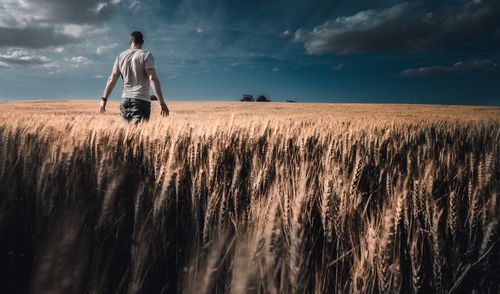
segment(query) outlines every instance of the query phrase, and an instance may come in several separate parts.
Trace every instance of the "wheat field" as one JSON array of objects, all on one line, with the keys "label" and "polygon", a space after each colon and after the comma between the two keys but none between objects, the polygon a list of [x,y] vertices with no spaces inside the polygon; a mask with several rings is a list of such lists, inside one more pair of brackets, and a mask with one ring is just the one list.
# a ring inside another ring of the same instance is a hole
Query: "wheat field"
[{"label": "wheat field", "polygon": [[192,102],[170,102],[171,116],[167,119],[159,117],[159,107],[154,103],[151,121],[138,127],[120,122],[117,102],[110,102],[107,114],[98,114],[98,102],[82,101],[1,102],[0,125],[0,293],[427,293],[498,293],[500,289],[500,227],[499,178],[500,108],[454,106],[341,104]]}]

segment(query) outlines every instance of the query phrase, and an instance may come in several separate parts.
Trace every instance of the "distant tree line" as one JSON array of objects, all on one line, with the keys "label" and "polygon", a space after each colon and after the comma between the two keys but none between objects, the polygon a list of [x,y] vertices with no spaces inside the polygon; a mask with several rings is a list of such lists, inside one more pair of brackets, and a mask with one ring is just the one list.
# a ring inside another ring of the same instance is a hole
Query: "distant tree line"
[{"label": "distant tree line", "polygon": [[252,96],[254,95],[250,95],[244,94],[240,100],[240,101],[245,102],[271,102],[271,100],[270,99],[263,95],[258,96],[256,99]]},{"label": "distant tree line", "polygon": [[[271,100],[267,97],[263,95],[261,95],[256,98],[253,97],[253,95],[244,94],[240,100],[242,102],[271,102]],[[286,99],[286,102],[293,103],[297,102],[298,101]]]}]

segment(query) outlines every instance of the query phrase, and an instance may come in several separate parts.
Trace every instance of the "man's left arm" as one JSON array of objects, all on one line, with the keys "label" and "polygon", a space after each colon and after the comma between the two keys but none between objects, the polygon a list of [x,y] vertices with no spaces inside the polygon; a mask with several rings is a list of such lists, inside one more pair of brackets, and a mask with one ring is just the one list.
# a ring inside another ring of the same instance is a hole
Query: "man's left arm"
[{"label": "man's left arm", "polygon": [[161,88],[160,83],[155,70],[154,63],[154,58],[152,54],[148,54],[145,60],[145,68],[146,74],[149,80],[154,92],[157,96],[158,100],[160,103],[161,111],[161,115],[165,117],[169,115],[169,110],[165,102]]},{"label": "man's left arm", "polygon": [[156,72],[154,68],[149,68],[145,70],[152,86],[153,90],[157,96],[160,103],[161,111],[161,115],[164,116],[168,116],[169,114],[169,110],[165,102],[158,77],[157,78]]}]

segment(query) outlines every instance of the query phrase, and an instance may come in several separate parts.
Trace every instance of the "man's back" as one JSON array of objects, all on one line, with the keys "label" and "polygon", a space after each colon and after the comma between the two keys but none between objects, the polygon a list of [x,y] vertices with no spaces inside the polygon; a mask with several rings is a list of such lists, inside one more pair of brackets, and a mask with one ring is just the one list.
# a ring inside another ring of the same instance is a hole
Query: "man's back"
[{"label": "man's back", "polygon": [[144,100],[150,102],[149,91],[150,83],[145,69],[154,69],[154,58],[148,51],[141,49],[133,49],[128,49],[120,53],[115,61],[114,68],[118,70],[122,76],[123,80],[122,98],[132,98]]},{"label": "man's back", "polygon": [[151,103],[149,93],[149,87],[152,86],[160,104],[161,109],[160,114],[163,116],[169,116],[169,110],[164,100],[159,81],[154,66],[154,57],[147,51],[141,49],[144,43],[144,39],[142,33],[138,31],[134,31],[130,35],[129,43],[131,48],[124,51],[116,57],[112,72],[108,80],[101,99],[100,106],[100,113],[106,112],[106,104],[109,97],[120,76],[122,76],[124,84],[122,90],[122,97],[120,105],[120,115],[127,121],[132,120],[137,123],[143,120],[148,121],[151,109]]}]

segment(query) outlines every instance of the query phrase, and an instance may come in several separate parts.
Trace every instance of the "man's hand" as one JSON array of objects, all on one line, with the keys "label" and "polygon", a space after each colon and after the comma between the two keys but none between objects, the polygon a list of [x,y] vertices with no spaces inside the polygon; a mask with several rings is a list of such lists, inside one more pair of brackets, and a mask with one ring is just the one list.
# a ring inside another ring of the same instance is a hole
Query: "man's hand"
[{"label": "man's hand", "polygon": [[160,104],[161,108],[161,115],[165,117],[169,116],[169,110],[165,102],[161,102]]},{"label": "man's hand", "polygon": [[106,102],[105,100],[101,100],[100,103],[100,113],[105,113],[106,111]]}]

